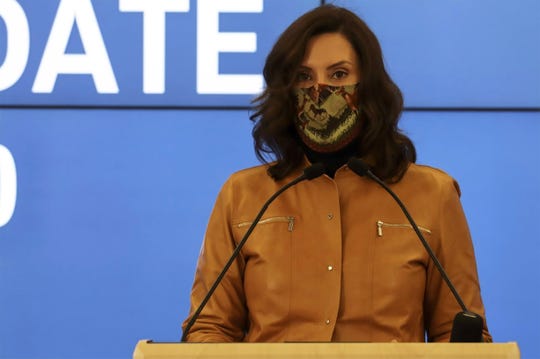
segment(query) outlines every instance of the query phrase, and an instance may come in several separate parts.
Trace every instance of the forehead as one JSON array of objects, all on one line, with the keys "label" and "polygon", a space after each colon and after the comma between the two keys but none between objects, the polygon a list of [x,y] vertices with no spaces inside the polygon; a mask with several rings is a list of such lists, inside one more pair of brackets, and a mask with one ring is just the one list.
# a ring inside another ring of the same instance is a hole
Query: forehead
[{"label": "forehead", "polygon": [[306,51],[302,63],[303,66],[311,67],[322,66],[328,66],[343,61],[347,61],[357,65],[358,61],[356,53],[352,45],[344,35],[340,33],[324,33],[313,37],[309,40],[306,46]]}]

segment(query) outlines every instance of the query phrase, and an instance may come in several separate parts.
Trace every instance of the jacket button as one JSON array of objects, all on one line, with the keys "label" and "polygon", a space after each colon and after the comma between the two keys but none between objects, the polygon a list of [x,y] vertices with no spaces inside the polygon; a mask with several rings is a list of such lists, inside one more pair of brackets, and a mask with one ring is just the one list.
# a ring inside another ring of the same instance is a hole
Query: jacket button
[{"label": "jacket button", "polygon": [[329,325],[330,324],[330,320],[328,318],[325,322],[325,324]]},{"label": "jacket button", "polygon": [[328,213],[327,216],[329,220],[332,220],[334,216],[333,213]]},{"label": "jacket button", "polygon": [[332,271],[333,270],[333,266],[332,265],[328,265],[327,269],[329,270],[327,271]]}]

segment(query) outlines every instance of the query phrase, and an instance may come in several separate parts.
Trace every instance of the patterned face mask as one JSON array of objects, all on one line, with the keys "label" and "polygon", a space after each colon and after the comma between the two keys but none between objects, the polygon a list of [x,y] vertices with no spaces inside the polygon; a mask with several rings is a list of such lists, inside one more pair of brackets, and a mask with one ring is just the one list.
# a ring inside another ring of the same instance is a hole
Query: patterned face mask
[{"label": "patterned face mask", "polygon": [[357,105],[357,84],[344,86],[332,86],[324,84],[319,84],[308,88],[300,88],[295,90],[298,115],[294,122],[297,130],[303,142],[311,149],[317,152],[328,153],[337,151],[343,148],[353,141],[358,136],[360,129],[359,113]]}]

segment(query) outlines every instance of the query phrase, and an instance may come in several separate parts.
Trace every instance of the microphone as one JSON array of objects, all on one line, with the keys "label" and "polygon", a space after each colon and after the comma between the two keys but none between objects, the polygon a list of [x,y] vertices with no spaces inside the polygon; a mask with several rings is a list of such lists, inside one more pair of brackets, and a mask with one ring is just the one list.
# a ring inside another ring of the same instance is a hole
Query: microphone
[{"label": "microphone", "polygon": [[323,164],[319,163],[316,163],[304,169],[303,174],[299,176],[283,186],[266,201],[241,240],[235,248],[231,256],[220,273],[197,309],[191,317],[182,335],[181,342],[185,342],[188,334],[191,328],[194,324],[219,284],[234,261],[235,261],[244,245],[270,204],[287,189],[305,180],[312,180],[324,174],[325,168]]},{"label": "microphone", "polygon": [[462,312],[457,313],[454,319],[451,334],[450,342],[482,342],[483,318],[479,315],[469,311],[452,283],[443,267],[416,224],[403,203],[399,198],[383,181],[373,174],[369,167],[360,159],[353,157],[348,160],[348,166],[353,172],[362,177],[366,176],[373,180],[386,190],[390,194],[400,207],[432,260],[443,279],[446,283],[462,310]]}]

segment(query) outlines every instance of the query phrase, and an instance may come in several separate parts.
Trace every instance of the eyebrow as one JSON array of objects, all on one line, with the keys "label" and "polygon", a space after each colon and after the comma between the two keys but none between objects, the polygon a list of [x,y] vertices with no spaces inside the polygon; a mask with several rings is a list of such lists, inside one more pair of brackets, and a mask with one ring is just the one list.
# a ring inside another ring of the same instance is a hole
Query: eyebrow
[{"label": "eyebrow", "polygon": [[[326,67],[327,69],[331,69],[337,67],[347,64],[351,66],[353,66],[353,63],[349,61],[345,60],[341,60],[343,61],[339,61]],[[309,66],[301,65],[300,65],[299,69],[311,69]]]}]

